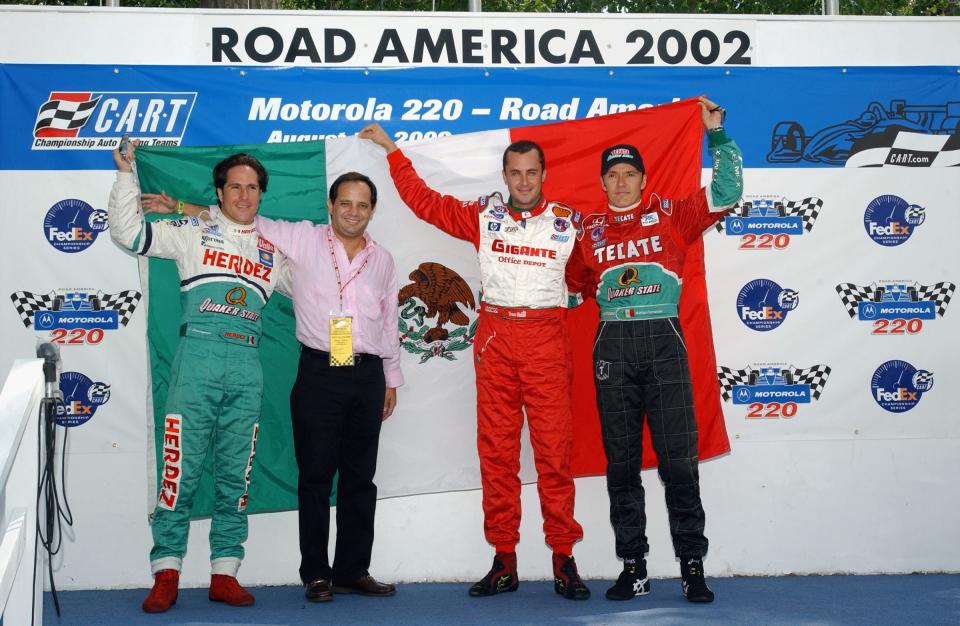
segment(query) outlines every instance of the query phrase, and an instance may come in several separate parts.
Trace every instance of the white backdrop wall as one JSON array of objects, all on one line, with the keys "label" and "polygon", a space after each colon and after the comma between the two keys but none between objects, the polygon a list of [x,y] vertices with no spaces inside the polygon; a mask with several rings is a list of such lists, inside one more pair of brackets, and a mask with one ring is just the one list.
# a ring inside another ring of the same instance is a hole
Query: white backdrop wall
[{"label": "white backdrop wall", "polygon": [[[37,131],[42,105],[55,94],[86,92],[119,102],[161,100],[160,122],[140,136],[176,144],[250,143],[355,133],[366,120],[336,118],[313,105],[376,101],[393,109],[382,124],[400,140],[550,121],[545,105],[578,102],[577,117],[585,117],[601,100],[647,106],[707,92],[731,111],[728,128],[745,150],[746,198],[756,213],[740,208],[746,223],[777,222],[777,203],[809,209],[802,232],[785,239],[769,228],[753,239],[731,231],[732,222],[705,235],[709,292],[719,365],[773,377],[787,369],[792,380],[772,381],[774,390],[801,393],[800,401],[750,403],[731,390],[724,409],[733,452],[700,467],[711,549],[707,565],[710,574],[958,571],[956,530],[960,515],[954,478],[960,465],[960,429],[951,400],[960,371],[953,355],[960,347],[956,317],[936,285],[957,282],[960,185],[954,156],[960,89],[958,20],[743,17],[498,15],[346,14],[1,8],[0,89],[8,106],[0,124],[0,206],[6,226],[0,237],[11,260],[2,267],[4,294],[113,294],[140,289],[136,265],[91,224],[80,228],[87,241],[51,240],[49,226],[82,203],[102,210],[112,178],[107,150],[117,142],[116,119],[94,112],[88,126],[63,145]],[[61,589],[148,585],[148,480],[146,320],[143,303],[117,329],[63,335],[64,368],[87,394],[71,416],[66,481],[76,519],[55,576]],[[379,502],[373,574],[392,581],[471,580],[485,573],[491,552],[483,538],[479,490],[387,498]],[[242,578],[245,583],[293,583],[298,562],[295,513],[253,515]],[[617,573],[603,477],[578,479],[577,515],[586,532],[575,553],[585,576],[613,578]],[[407,385],[400,390],[398,413],[384,426],[383,441],[401,440],[403,425],[445,405],[418,398],[430,384],[430,367],[405,354]],[[901,322],[853,319],[836,289],[842,283],[857,285],[864,302],[903,293],[933,303]],[[522,577],[546,578],[550,571],[534,487],[526,485],[520,556]],[[676,576],[656,473],[646,472],[652,576]],[[0,339],[7,348],[0,372],[56,331],[28,324],[13,303],[0,308]],[[874,159],[864,143],[854,147],[842,135],[870,136],[885,121],[895,128],[871,146],[882,151],[878,165],[902,153],[913,167],[843,167],[851,153]],[[207,583],[206,521],[194,522],[184,573],[186,585]],[[870,204],[911,231],[880,244],[868,234]],[[415,60],[417,28],[438,40],[448,28],[452,44],[435,59]],[[888,367],[894,389],[881,376],[877,386],[919,401],[879,403],[870,378],[887,361],[903,361]],[[800,294],[794,309],[755,295],[771,284]],[[462,112],[409,118],[430,100],[462,103]],[[809,159],[786,148],[770,160],[771,147],[797,136],[802,125]],[[768,306],[783,318],[743,323],[741,296],[753,310]],[[473,382],[469,359],[460,359],[463,405],[470,407]],[[536,120],[510,113],[515,97],[537,106]],[[798,392],[794,373],[819,367],[819,377]],[[513,63],[497,40],[498,31],[514,33]],[[391,222],[374,222],[372,230],[392,248]],[[551,89],[531,94],[529,85],[547,82]],[[476,287],[475,267],[461,273]],[[696,55],[679,41],[699,41]],[[262,112],[277,97],[276,114]],[[466,419],[463,441],[473,438]]]}]

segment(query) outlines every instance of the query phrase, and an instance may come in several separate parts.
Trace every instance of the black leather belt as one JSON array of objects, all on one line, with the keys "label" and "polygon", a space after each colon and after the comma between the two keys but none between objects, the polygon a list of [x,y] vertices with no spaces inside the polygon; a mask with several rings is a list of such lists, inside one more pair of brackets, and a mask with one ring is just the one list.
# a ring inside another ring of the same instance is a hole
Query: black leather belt
[{"label": "black leather belt", "polygon": [[[378,355],[363,353],[354,353],[354,364],[358,364],[366,362],[382,361],[382,358]],[[329,352],[315,349],[301,343],[301,350],[315,357],[329,361],[330,356]]]}]

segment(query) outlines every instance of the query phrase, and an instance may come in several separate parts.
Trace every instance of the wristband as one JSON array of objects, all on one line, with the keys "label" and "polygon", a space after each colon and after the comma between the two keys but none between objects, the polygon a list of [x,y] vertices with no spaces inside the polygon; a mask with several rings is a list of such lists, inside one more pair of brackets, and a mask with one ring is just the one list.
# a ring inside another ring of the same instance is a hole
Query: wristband
[{"label": "wristband", "polygon": [[184,211],[184,204],[185,204],[183,200],[177,200],[176,209],[176,213],[179,215],[183,215]]}]

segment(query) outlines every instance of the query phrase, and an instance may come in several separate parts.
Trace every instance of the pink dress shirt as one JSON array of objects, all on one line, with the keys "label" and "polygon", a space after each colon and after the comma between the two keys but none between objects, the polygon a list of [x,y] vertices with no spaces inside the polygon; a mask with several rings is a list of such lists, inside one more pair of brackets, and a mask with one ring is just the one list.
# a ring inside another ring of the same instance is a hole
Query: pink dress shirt
[{"label": "pink dress shirt", "polygon": [[[328,225],[316,225],[308,221],[288,222],[258,216],[256,224],[261,235],[272,243],[287,257],[292,273],[292,296],[296,321],[296,337],[303,344],[317,350],[330,351],[329,323],[331,313],[353,315],[353,348],[355,353],[375,354],[382,357],[386,386],[393,389],[404,383],[399,361],[398,305],[397,299],[398,288],[394,261],[390,253],[364,232],[365,245],[350,262],[343,245]],[[328,230],[343,288],[341,310],[337,277],[328,241]]]}]

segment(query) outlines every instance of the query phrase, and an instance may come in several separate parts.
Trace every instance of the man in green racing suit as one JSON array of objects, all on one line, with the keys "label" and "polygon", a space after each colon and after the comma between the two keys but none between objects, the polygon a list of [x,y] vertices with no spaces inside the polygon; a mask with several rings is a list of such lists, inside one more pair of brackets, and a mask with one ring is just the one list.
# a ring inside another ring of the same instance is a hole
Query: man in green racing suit
[{"label": "man in green racing suit", "polygon": [[174,259],[179,271],[182,313],[179,344],[172,364],[162,435],[163,466],[152,524],[153,546],[150,555],[154,586],[142,605],[146,612],[163,612],[176,602],[179,572],[186,548],[192,502],[207,454],[213,454],[215,500],[210,532],[211,568],[210,599],[236,606],[250,606],[255,600],[236,580],[247,532],[246,508],[251,468],[255,452],[262,393],[262,374],[257,347],[261,336],[261,311],[286,272],[286,262],[270,242],[259,236],[254,224],[262,193],[266,191],[267,173],[259,161],[245,154],[234,154],[214,167],[213,178],[221,209],[216,218],[205,222],[197,218],[146,222],[140,210],[140,190],[132,166],[134,146],[124,156],[116,149],[113,154],[118,171],[108,204],[110,235],[119,245],[140,255]]}]

